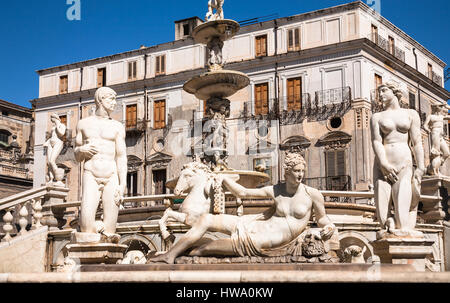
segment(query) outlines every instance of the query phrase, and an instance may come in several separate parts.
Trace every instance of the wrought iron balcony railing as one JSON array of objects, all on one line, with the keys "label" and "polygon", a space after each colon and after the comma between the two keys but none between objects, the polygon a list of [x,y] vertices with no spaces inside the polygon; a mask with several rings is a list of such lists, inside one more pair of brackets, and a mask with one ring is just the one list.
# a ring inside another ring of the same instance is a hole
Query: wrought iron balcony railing
[{"label": "wrought iron balcony railing", "polygon": [[[377,90],[371,90],[371,96],[372,112],[374,113],[383,111],[383,106],[381,101],[377,92]],[[405,102],[405,100],[401,100],[400,103],[400,107],[403,108],[408,109],[410,108],[408,103]]]},{"label": "wrought iron balcony railing", "polygon": [[340,176],[333,176],[313,178],[305,178],[305,184],[311,187],[321,190],[345,191],[351,191],[351,177],[347,175],[342,175]]},{"label": "wrought iron balcony railing", "polygon": [[130,134],[141,134],[145,131],[146,125],[144,119],[137,119],[135,120],[127,120],[125,124],[126,132]]},{"label": "wrought iron balcony railing", "polygon": [[403,62],[405,62],[405,52],[400,49],[394,45],[391,45],[388,40],[384,38],[378,34],[373,33],[368,36],[368,39],[375,43],[378,46],[384,50]]},{"label": "wrought iron balcony railing", "polygon": [[440,86],[442,86],[442,77],[438,75],[438,74],[433,71],[431,76],[432,76],[431,78],[433,82]]}]

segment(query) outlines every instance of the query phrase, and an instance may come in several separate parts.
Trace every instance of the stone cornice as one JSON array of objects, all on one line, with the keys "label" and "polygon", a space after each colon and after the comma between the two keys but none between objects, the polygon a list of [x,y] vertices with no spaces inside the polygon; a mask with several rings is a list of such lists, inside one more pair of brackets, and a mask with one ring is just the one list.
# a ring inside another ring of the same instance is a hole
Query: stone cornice
[{"label": "stone cornice", "polygon": [[[225,69],[235,70],[244,72],[252,69],[264,67],[282,63],[288,63],[294,61],[298,63],[309,61],[323,61],[323,57],[332,55],[337,56],[344,56],[348,54],[358,54],[363,51],[371,55],[385,63],[389,63],[392,68],[406,76],[445,100],[450,99],[450,92],[436,84],[430,79],[407,64],[398,59],[378,46],[367,38],[354,40],[297,51],[285,53],[274,56],[261,57],[238,62],[230,63],[225,65]],[[181,86],[189,79],[206,71],[206,68],[185,71],[174,74],[165,75],[108,86],[119,93],[134,90],[138,90],[151,89],[177,83]],[[30,101],[35,107],[47,106],[64,102],[73,102],[80,99],[93,98],[97,88],[81,91],[35,99]]]},{"label": "stone cornice", "polygon": [[[438,63],[442,67],[446,67],[445,63],[419,43],[378,13],[372,9],[362,1],[357,1],[349,3],[292,16],[279,18],[267,21],[241,27],[239,34],[243,34],[264,29],[269,29],[288,24],[324,16],[331,14],[357,9],[361,9],[367,13],[372,15],[380,21],[385,26],[400,36],[415,47]],[[186,38],[140,49],[125,52],[74,63],[53,67],[43,69],[35,71],[40,75],[43,75],[66,70],[80,68],[91,65],[134,56],[144,55],[152,53],[190,45],[194,45],[193,38]]]}]

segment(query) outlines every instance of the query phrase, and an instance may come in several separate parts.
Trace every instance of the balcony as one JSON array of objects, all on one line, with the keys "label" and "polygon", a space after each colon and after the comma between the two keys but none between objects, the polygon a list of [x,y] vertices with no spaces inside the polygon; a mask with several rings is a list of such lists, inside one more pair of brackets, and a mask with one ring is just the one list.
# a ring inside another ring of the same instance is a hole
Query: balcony
[{"label": "balcony", "polygon": [[[383,111],[383,106],[376,89],[370,91],[371,96],[372,112],[375,113]],[[400,107],[403,108],[408,109],[410,108],[408,103],[403,102],[405,101],[400,101]]]},{"label": "balcony", "polygon": [[442,77],[437,74],[433,71],[431,76],[430,79],[435,83],[440,86],[442,86]]},{"label": "balcony", "polygon": [[134,120],[127,120],[125,124],[126,132],[127,135],[132,135],[130,136],[136,135],[140,135],[145,132],[146,126],[146,122],[143,120],[145,119],[138,119]]},{"label": "balcony", "polygon": [[322,177],[314,178],[305,178],[305,184],[311,187],[321,190],[344,191],[351,191],[351,177],[347,175],[343,175],[341,176]]},{"label": "balcony", "polygon": [[351,87],[344,87],[324,90],[315,92],[313,101],[311,98],[311,94],[307,93],[302,94],[300,109],[294,110],[287,110],[287,98],[286,96],[279,99],[273,99],[268,103],[273,105],[272,106],[267,114],[256,115],[252,113],[252,109],[253,101],[244,102],[244,108],[239,117],[247,120],[251,119],[258,120],[264,119],[271,120],[280,120],[280,125],[300,124],[304,119],[308,119],[308,121],[322,121],[334,116],[343,116],[351,107],[351,102],[352,98],[351,91]]},{"label": "balcony", "polygon": [[367,38],[378,46],[395,57],[403,62],[405,62],[405,52],[398,48],[393,45],[389,45],[389,44],[388,40],[382,37],[378,34],[372,33]]}]

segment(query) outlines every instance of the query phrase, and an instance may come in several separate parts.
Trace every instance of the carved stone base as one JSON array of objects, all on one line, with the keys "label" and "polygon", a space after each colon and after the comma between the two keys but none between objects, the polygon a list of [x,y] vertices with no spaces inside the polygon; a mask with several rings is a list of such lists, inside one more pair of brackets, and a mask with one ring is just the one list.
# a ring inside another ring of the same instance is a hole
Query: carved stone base
[{"label": "carved stone base", "polygon": [[324,255],[316,257],[309,258],[302,256],[289,256],[267,257],[201,257],[190,257],[186,256],[178,257],[175,261],[176,264],[244,264],[256,264],[260,263],[269,264],[283,264],[306,263],[339,263],[339,259],[331,256],[325,253]]},{"label": "carved stone base", "polygon": [[400,238],[392,237],[382,239],[372,242],[374,249],[374,253],[380,257],[381,263],[402,264],[412,264],[417,271],[425,271],[425,258],[432,253],[432,246],[435,241],[422,238]]},{"label": "carved stone base", "polygon": [[450,177],[444,176],[425,176],[422,181],[421,186],[422,190],[421,191],[423,195],[427,195],[439,197],[443,199],[438,202],[422,202],[423,206],[422,209],[423,213],[421,216],[425,221],[427,223],[434,223],[445,218],[449,218],[449,214],[444,211],[448,209],[448,194],[450,190]]},{"label": "carved stone base", "polygon": [[127,245],[118,244],[110,243],[99,243],[95,244],[69,244],[66,246],[67,252],[67,257],[75,262],[80,265],[89,264],[116,264],[118,260],[123,259],[124,253],[127,249]]}]

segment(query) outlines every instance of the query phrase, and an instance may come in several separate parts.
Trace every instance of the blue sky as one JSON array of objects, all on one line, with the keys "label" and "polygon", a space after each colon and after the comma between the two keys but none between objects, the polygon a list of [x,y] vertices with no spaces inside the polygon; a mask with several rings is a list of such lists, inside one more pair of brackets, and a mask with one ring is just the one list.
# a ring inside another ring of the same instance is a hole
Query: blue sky
[{"label": "blue sky", "polygon": [[[153,0],[81,0],[81,21],[69,21],[65,14],[70,7],[65,0],[1,0],[0,5],[0,56],[3,60],[0,72],[0,98],[30,108],[29,100],[38,98],[38,77],[35,71],[41,69],[114,54],[139,48],[142,45],[150,46],[174,40],[174,21],[194,16],[204,17],[207,7],[207,0],[192,0],[188,1],[172,0],[159,1]],[[450,10],[450,2],[446,0],[421,1],[417,0],[381,0],[381,14],[448,64],[450,60],[450,44],[448,32],[448,14]],[[225,0],[225,17],[238,21],[273,14],[283,17],[350,2],[350,0]],[[450,80],[445,87],[450,90]]]}]

